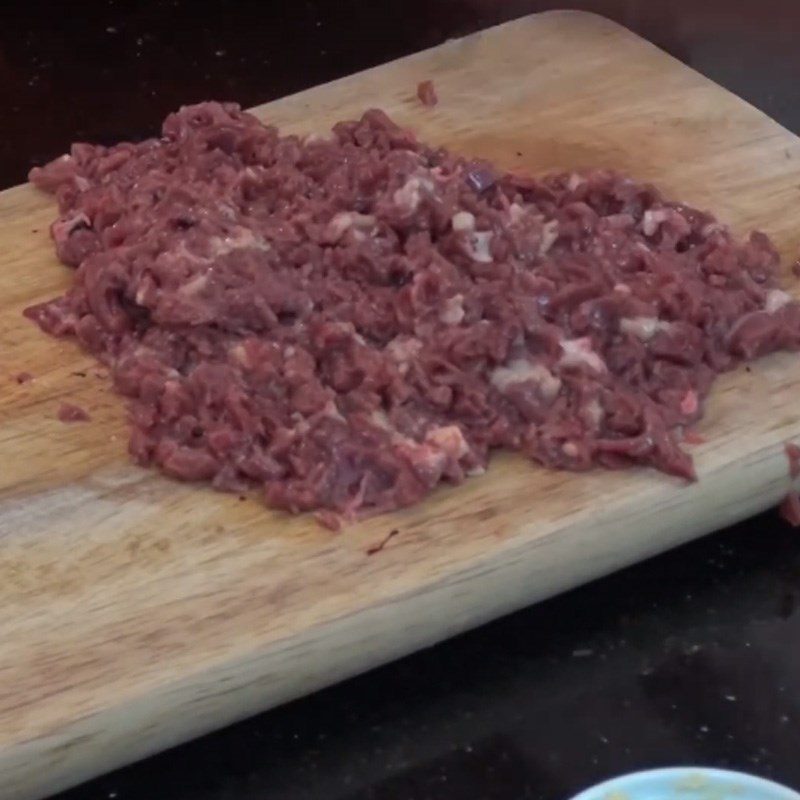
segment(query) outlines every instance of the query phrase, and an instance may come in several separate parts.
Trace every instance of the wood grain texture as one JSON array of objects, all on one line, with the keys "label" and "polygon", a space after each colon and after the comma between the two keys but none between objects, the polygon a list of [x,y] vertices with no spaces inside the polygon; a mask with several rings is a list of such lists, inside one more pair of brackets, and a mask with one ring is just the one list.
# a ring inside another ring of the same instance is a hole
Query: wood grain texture
[{"label": "wood grain texture", "polygon": [[[20,316],[24,306],[60,293],[72,277],[55,260],[46,229],[55,213],[50,201],[26,186],[0,193],[0,464],[0,795],[8,799],[40,796],[427,645],[514,609],[747,516],[778,501],[789,486],[783,442],[800,435],[800,359],[777,355],[718,382],[702,430],[710,441],[696,450],[700,482],[690,487],[651,472],[575,475],[547,472],[511,456],[495,458],[488,474],[457,489],[443,489],[418,508],[368,521],[334,536],[309,520],[265,511],[259,504],[176,483],[128,464],[124,408],[96,367],[70,343],[49,340]],[[800,199],[800,140],[757,111],[629,32],[596,16],[558,11],[527,18],[256,109],[260,116],[294,132],[319,131],[377,105],[430,140],[513,167],[535,170],[607,165],[656,182],[692,204],[710,208],[741,231],[758,226],[771,235],[789,261],[800,246],[795,210]],[[90,410],[92,424],[64,425],[55,418],[64,398]],[[441,104],[428,110],[415,99],[417,81],[434,78]],[[367,550],[395,527],[399,532],[381,552],[368,557]],[[20,386],[9,377],[26,369],[35,380]]]}]

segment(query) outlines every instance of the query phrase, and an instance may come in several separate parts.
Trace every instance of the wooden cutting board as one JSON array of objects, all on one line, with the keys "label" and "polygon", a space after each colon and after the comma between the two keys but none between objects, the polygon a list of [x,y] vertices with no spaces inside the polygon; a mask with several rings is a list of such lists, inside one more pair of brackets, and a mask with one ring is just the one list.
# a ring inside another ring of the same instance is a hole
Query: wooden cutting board
[{"label": "wooden cutting board", "polygon": [[[472,626],[740,519],[777,502],[789,487],[783,442],[800,435],[800,358],[776,356],[718,382],[702,430],[710,441],[696,450],[700,481],[689,487],[651,472],[578,475],[548,472],[516,457],[497,457],[486,476],[438,493],[422,506],[331,534],[308,519],[266,512],[258,503],[175,482],[133,467],[127,461],[123,403],[108,389],[108,380],[71,343],[51,341],[20,316],[25,306],[60,293],[72,277],[54,258],[46,229],[55,212],[50,199],[22,186],[0,194],[0,589],[0,796],[9,799],[41,796],[445,638]],[[560,12],[532,16],[262,107],[257,113],[290,131],[312,132],[378,105],[430,141],[495,160],[504,167],[536,170],[606,165],[655,181],[692,204],[710,208],[741,231],[760,226],[773,236],[789,263],[800,246],[800,141],[758,111],[620,27],[593,15]],[[89,408],[93,423],[65,425],[55,419],[63,398]],[[427,110],[414,98],[417,81],[434,78],[441,102]],[[399,531],[380,553],[366,554],[392,530]],[[24,370],[35,380],[19,386],[10,376]]]}]

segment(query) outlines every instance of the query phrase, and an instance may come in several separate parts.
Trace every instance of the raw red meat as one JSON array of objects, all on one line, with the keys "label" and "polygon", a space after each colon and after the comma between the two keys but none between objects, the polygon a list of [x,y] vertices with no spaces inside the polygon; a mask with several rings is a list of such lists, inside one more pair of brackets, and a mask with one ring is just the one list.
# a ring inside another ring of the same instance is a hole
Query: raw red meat
[{"label": "raw red meat", "polygon": [[791,478],[794,479],[800,476],[800,446],[794,443],[789,442],[785,444],[785,451],[789,464],[789,473]]},{"label": "raw red meat", "polygon": [[65,423],[89,421],[91,416],[81,407],[67,402],[60,404],[58,411],[57,416],[60,421]]},{"label": "raw red meat", "polygon": [[800,496],[797,491],[790,491],[781,504],[779,510],[780,516],[789,524],[793,527],[800,527]]},{"label": "raw red meat", "polygon": [[438,97],[432,80],[426,80],[418,83],[417,93],[418,97],[422,104],[428,107],[432,107],[436,106],[438,102]]},{"label": "raw red meat", "polygon": [[26,311],[49,334],[75,337],[110,368],[117,389],[131,399],[131,453],[140,464],[156,464],[168,474],[234,491],[262,485],[267,504],[295,511],[320,510],[328,523],[415,503],[442,481],[455,483],[483,471],[494,448],[516,449],[543,465],[572,470],[646,465],[688,479],[695,477],[691,458],[678,445],[680,430],[697,422],[716,374],[763,353],[800,344],[800,306],[776,285],[777,252],[762,233],[740,242],[709,214],[666,200],[652,187],[604,170],[539,178],[509,174],[420,143],[377,110],[357,121],[337,124],[332,138],[284,136],[231,104],[203,103],[168,116],[159,139],[107,148],[78,143],[67,156],[31,173],[33,183],[56,194],[61,212],[51,231],[61,260],[76,268],[74,287],[64,296]]}]

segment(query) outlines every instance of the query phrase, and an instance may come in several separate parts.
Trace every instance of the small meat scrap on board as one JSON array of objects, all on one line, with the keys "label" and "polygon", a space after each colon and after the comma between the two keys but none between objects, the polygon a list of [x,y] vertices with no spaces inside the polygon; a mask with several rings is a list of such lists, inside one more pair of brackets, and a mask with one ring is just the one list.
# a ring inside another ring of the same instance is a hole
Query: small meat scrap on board
[{"label": "small meat scrap on board", "polygon": [[785,451],[789,464],[789,474],[792,479],[794,479],[800,476],[800,446],[791,442],[787,442],[785,445]]},{"label": "small meat scrap on board", "polygon": [[90,416],[82,407],[69,403],[65,402],[60,404],[57,414],[59,421],[66,423],[90,421]]},{"label": "small meat scrap on board", "polygon": [[59,213],[50,230],[60,260],[76,269],[74,285],[63,295],[24,312],[50,335],[73,337],[109,370],[116,389],[130,400],[132,458],[180,479],[206,481],[226,491],[260,488],[267,504],[293,512],[314,511],[329,525],[417,503],[441,483],[457,484],[484,471],[494,450],[514,450],[547,467],[575,471],[648,467],[689,480],[696,478],[692,458],[681,446],[681,432],[696,426],[717,375],[771,351],[800,347],[800,306],[778,284],[778,254],[766,235],[756,232],[741,240],[710,214],[666,198],[651,185],[601,169],[536,177],[510,173],[421,142],[377,109],[334,127],[330,137],[283,135],[233,104],[208,102],[168,115],[159,137],[111,147],[83,144],[29,176],[35,185],[56,195]]},{"label": "small meat scrap on board", "polygon": [[433,81],[431,80],[426,80],[419,83],[417,89],[417,95],[422,104],[427,107],[432,107],[436,106],[438,102],[438,98]]},{"label": "small meat scrap on board", "polygon": [[29,382],[33,380],[33,375],[26,371],[17,373],[14,377],[14,379],[18,384],[22,385]]},{"label": "small meat scrap on board", "polygon": [[704,444],[707,440],[704,436],[693,429],[689,428],[684,431],[682,441],[687,444],[696,445]]},{"label": "small meat scrap on board", "polygon": [[800,496],[797,491],[790,491],[781,504],[779,510],[779,514],[787,523],[793,527],[800,527]]}]

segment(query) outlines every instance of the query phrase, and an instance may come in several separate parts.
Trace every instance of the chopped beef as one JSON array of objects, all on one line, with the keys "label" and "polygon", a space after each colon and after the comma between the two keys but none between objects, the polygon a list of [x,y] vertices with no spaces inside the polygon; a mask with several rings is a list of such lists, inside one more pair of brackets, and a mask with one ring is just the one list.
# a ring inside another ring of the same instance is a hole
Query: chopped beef
[{"label": "chopped beef", "polygon": [[800,496],[797,491],[790,491],[781,504],[779,508],[779,514],[787,523],[793,527],[800,527]]},{"label": "chopped beef", "polygon": [[65,402],[60,404],[57,414],[59,421],[66,423],[90,421],[90,416],[82,407],[69,403]]},{"label": "chopped beef", "polygon": [[168,116],[159,139],[110,147],[75,144],[70,154],[30,173],[34,184],[57,195],[60,215],[51,230],[61,261],[76,268],[74,284],[64,296],[25,310],[49,334],[74,337],[110,369],[117,390],[131,399],[131,452],[138,464],[156,464],[168,475],[238,492],[260,485],[268,505],[296,512],[316,509],[329,524],[418,502],[440,482],[458,483],[485,470],[492,449],[513,449],[548,467],[572,470],[648,466],[689,480],[695,477],[692,459],[679,445],[682,430],[698,422],[715,375],[766,352],[800,346],[800,306],[777,286],[778,253],[761,232],[741,242],[710,215],[665,198],[653,187],[604,170],[539,178],[510,174],[425,145],[378,110],[334,127],[332,138],[284,136],[232,104],[202,103]]},{"label": "chopped beef", "polygon": [[800,476],[800,446],[791,442],[787,442],[785,445],[785,451],[789,464],[789,474],[792,479],[794,479]]},{"label": "chopped beef", "polygon": [[436,106],[438,102],[438,98],[433,81],[431,80],[426,80],[419,83],[417,89],[417,96],[422,104],[427,107],[432,107]]}]

